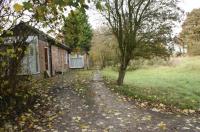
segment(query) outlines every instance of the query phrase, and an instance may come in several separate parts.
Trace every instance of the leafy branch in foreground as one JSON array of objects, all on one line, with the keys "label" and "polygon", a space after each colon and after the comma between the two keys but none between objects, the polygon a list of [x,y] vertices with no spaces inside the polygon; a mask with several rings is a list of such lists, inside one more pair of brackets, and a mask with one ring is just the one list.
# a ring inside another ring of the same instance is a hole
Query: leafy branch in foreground
[{"label": "leafy branch in foreground", "polygon": [[19,24],[21,20],[22,21],[30,25],[40,25],[44,28],[49,27],[53,30],[49,31],[59,31],[59,26],[62,22],[63,18],[63,12],[67,11],[67,7],[78,7],[82,9],[88,8],[84,1],[77,1],[55,0],[26,0],[28,1],[18,3],[17,1],[7,0],[0,0],[0,106],[0,111],[4,111],[12,110],[16,106],[21,109],[21,105],[25,102],[28,97],[27,93],[29,90],[24,83],[27,78],[25,76],[25,79],[19,75],[22,69],[22,65],[21,63],[26,54],[29,43],[27,40],[29,36],[30,31],[21,27],[15,28],[15,26]]}]

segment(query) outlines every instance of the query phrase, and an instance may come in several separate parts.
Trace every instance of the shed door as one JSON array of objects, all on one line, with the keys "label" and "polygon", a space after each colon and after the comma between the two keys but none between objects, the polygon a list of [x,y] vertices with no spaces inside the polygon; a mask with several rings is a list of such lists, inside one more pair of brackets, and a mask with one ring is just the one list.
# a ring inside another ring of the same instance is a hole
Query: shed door
[{"label": "shed door", "polygon": [[48,48],[45,48],[45,70],[49,70],[49,66],[48,55]]}]

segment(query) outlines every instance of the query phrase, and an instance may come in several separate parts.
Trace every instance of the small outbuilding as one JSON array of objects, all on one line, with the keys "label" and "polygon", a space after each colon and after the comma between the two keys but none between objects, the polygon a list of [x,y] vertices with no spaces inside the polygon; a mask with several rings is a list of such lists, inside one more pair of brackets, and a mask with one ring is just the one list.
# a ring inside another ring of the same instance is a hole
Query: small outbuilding
[{"label": "small outbuilding", "polygon": [[68,46],[57,41],[53,38],[47,34],[36,28],[25,23],[21,23],[15,26],[16,30],[20,26],[19,30],[24,28],[29,30],[28,40],[29,44],[28,48],[28,52],[24,58],[22,64],[23,68],[22,69],[22,73],[20,74],[44,75],[44,74],[50,77],[55,75],[55,74],[66,70],[69,69],[68,60],[70,49]]}]

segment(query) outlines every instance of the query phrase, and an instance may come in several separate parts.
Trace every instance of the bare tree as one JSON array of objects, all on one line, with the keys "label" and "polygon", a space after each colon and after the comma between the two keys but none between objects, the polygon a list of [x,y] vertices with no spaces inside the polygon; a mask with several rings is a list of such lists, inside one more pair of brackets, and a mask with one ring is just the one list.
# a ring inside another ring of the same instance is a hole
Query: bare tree
[{"label": "bare tree", "polygon": [[117,81],[118,85],[122,85],[125,75],[127,67],[131,59],[134,59],[139,52],[141,56],[146,53],[142,53],[140,52],[152,51],[156,51],[155,46],[156,48],[161,47],[165,48],[168,46],[164,46],[171,38],[172,29],[174,24],[174,21],[178,20],[181,12],[177,5],[177,0],[106,0],[103,2],[98,1],[96,4],[97,8],[99,8],[102,14],[108,22],[111,28],[113,33],[117,39],[118,43],[118,47],[120,52],[120,64],[118,80]]}]

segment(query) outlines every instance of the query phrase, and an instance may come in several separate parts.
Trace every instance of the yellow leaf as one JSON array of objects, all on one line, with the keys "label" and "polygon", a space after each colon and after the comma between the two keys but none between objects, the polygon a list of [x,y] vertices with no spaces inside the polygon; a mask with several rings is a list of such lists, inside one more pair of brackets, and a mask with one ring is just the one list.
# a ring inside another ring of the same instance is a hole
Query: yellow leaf
[{"label": "yellow leaf", "polygon": [[57,119],[57,115],[56,115],[49,117],[49,121],[51,121],[55,119],[56,117]]},{"label": "yellow leaf", "polygon": [[84,124],[80,124],[80,127],[83,129],[88,129],[89,127],[89,126]]},{"label": "yellow leaf", "polygon": [[160,122],[158,125],[158,127],[164,130],[168,129],[166,128],[166,124],[164,122]]},{"label": "yellow leaf", "polygon": [[15,11],[18,12],[19,12],[23,9],[23,5],[21,5],[17,3],[15,5],[14,3],[14,7],[13,5]]}]

